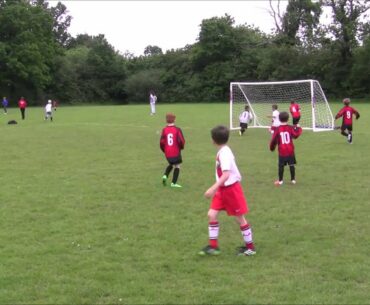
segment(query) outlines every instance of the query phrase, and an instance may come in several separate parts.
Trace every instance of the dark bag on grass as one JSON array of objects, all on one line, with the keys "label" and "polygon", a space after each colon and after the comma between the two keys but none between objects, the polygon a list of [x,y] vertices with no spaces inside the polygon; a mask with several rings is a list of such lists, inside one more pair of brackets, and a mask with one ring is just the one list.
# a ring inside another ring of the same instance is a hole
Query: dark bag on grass
[{"label": "dark bag on grass", "polygon": [[13,120],[11,120],[7,122],[9,123],[7,124],[11,124],[9,125],[13,124],[17,124],[17,121]]}]

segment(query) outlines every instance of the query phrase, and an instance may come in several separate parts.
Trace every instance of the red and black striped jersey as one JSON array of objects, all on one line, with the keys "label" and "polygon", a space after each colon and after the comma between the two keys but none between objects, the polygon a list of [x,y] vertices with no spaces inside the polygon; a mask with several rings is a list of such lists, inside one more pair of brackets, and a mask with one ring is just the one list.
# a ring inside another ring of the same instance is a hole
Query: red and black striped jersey
[{"label": "red and black striped jersey", "polygon": [[301,127],[295,127],[288,125],[281,125],[275,129],[273,136],[270,143],[270,151],[274,151],[276,147],[277,144],[278,146],[279,156],[283,157],[294,156],[294,148],[293,139],[297,138],[301,135],[302,131]]},{"label": "red and black striped jersey", "polygon": [[343,117],[343,124],[346,125],[352,125],[353,121],[352,119],[353,115],[355,115],[357,120],[360,116],[360,115],[357,110],[350,106],[345,106],[339,111],[335,118],[336,119]]},{"label": "red and black striped jersey", "polygon": [[163,128],[160,140],[160,146],[161,150],[165,153],[166,158],[174,158],[180,156],[181,150],[184,149],[185,144],[185,140],[181,129],[172,124],[170,124]]}]

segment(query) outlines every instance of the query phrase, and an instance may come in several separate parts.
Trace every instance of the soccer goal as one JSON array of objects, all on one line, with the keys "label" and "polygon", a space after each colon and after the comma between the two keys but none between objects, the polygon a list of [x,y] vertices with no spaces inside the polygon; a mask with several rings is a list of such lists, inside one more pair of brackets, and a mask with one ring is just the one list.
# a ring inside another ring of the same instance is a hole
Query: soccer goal
[{"label": "soccer goal", "polygon": [[277,105],[280,112],[285,111],[289,113],[291,122],[291,117],[289,110],[291,100],[295,100],[300,105],[301,111],[301,119],[299,123],[302,128],[317,131],[325,131],[334,129],[334,119],[329,104],[321,87],[318,81],[314,80],[301,80],[297,81],[261,82],[234,82],[230,83],[230,129],[239,129],[239,114],[244,111],[245,105],[248,105],[253,115],[253,119],[249,126],[254,127],[267,128],[271,126],[271,119],[267,116],[271,116],[273,103]]}]

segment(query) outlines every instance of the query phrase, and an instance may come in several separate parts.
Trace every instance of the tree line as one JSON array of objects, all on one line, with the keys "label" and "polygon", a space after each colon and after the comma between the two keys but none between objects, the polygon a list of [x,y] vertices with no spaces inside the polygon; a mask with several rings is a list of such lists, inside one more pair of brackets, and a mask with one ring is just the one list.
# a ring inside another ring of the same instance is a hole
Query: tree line
[{"label": "tree line", "polygon": [[[25,95],[31,105],[44,103],[49,97],[68,104],[85,103],[146,103],[150,89],[154,89],[162,102],[216,102],[228,100],[230,81],[264,81],[310,79],[318,79],[328,95],[334,97],[350,96],[355,97],[368,97],[370,90],[370,23],[368,15],[370,0],[289,0],[284,15],[271,5],[271,15],[275,22],[275,31],[268,34],[249,24],[236,25],[232,16],[227,15],[205,19],[201,23],[197,41],[182,48],[169,50],[164,53],[160,47],[151,44],[146,47],[142,56],[117,52],[102,34],[95,36],[83,34],[72,37],[68,32],[72,17],[68,15],[67,7],[59,2],[54,7],[44,0],[0,0],[0,94],[14,101]],[[331,21],[327,24],[320,24],[320,18],[325,11]]]}]

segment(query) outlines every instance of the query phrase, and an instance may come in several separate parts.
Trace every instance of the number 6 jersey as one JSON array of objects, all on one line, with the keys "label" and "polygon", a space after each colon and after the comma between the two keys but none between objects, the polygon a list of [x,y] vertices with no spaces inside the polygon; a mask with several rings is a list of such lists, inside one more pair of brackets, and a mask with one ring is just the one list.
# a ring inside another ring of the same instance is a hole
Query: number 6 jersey
[{"label": "number 6 jersey", "polygon": [[165,153],[166,158],[175,158],[181,155],[181,150],[184,149],[185,144],[185,140],[181,129],[173,124],[169,124],[164,128],[163,128],[160,140],[160,146],[161,150]]}]

